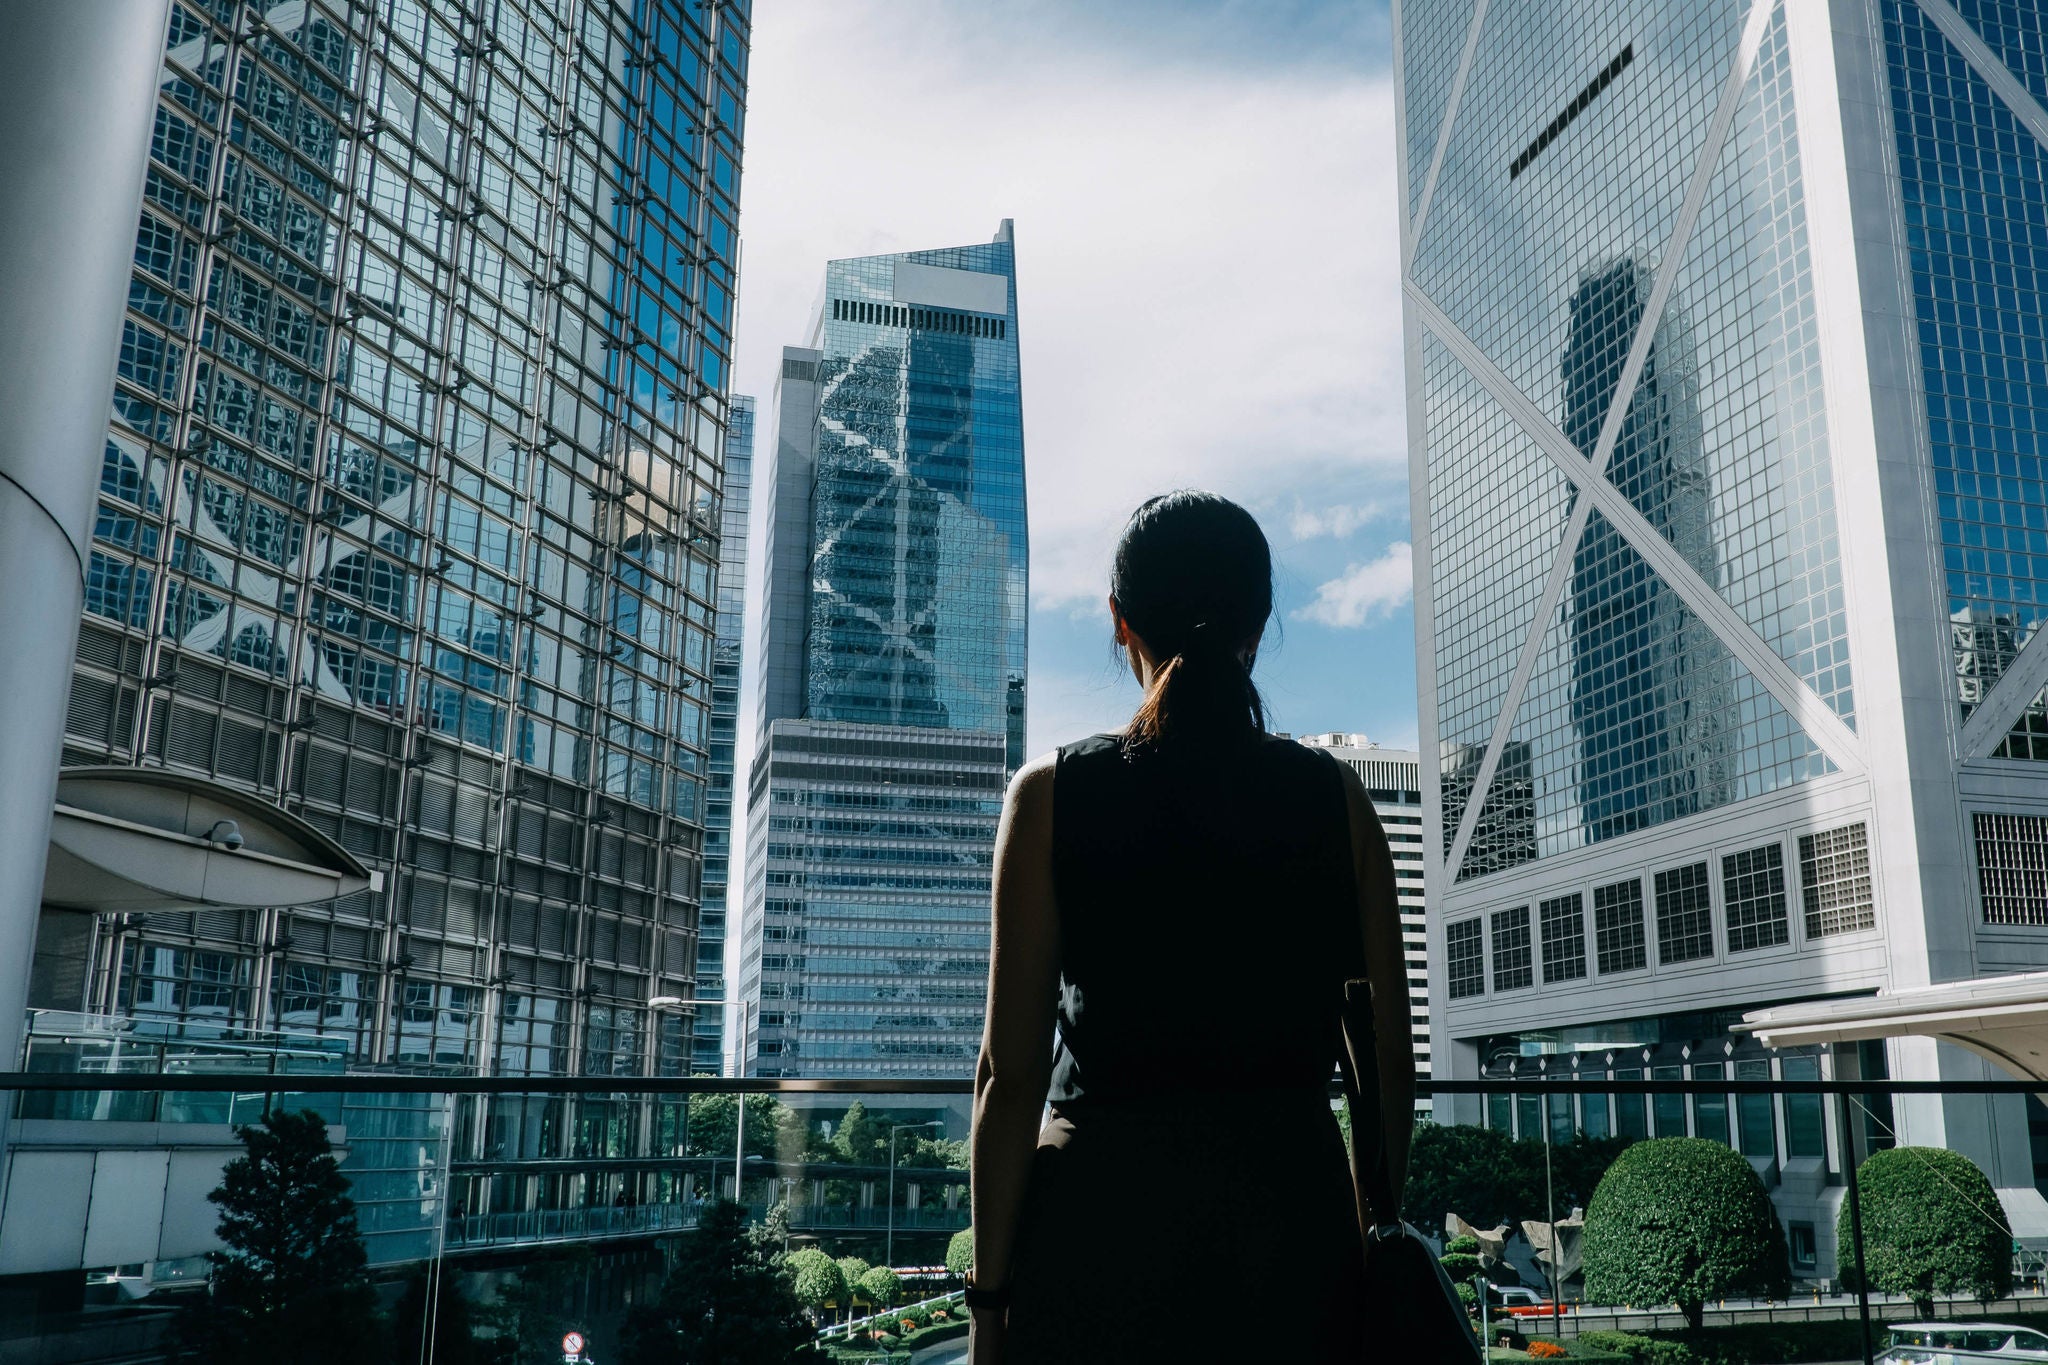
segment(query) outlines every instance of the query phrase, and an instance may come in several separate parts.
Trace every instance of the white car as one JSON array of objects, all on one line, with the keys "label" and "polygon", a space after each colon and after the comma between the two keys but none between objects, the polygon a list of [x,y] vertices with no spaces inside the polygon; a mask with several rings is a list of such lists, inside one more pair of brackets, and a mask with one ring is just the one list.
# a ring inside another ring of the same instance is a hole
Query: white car
[{"label": "white car", "polygon": [[1891,1365],[1973,1365],[1977,1362],[2048,1361],[2048,1335],[2030,1328],[1996,1323],[1931,1323],[1903,1323],[1891,1327],[1888,1348],[1876,1358]]}]

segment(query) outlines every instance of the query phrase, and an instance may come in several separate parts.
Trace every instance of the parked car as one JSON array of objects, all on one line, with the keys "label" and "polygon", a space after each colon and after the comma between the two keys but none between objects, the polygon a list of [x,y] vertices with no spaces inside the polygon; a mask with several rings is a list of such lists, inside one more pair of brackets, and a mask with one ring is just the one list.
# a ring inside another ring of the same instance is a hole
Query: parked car
[{"label": "parked car", "polygon": [[1890,1327],[1887,1347],[1876,1359],[1889,1365],[1974,1365],[1978,1362],[2034,1361],[2048,1363],[2048,1334],[2025,1327],[1987,1322],[1959,1323],[1928,1322],[1900,1324]]}]

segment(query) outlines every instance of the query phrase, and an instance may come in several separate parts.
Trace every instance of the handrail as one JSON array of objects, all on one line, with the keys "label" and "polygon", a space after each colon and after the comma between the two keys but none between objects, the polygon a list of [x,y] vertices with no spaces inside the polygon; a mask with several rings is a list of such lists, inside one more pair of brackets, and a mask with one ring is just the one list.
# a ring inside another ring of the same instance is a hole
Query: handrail
[{"label": "handrail", "polygon": [[[27,1072],[0,1072],[0,1092],[193,1092],[421,1094],[572,1094],[620,1096],[718,1094],[972,1095],[973,1081],[965,1079],[768,1078],[756,1077],[478,1076],[407,1073],[165,1073]],[[1630,1095],[1685,1094],[1906,1095],[2023,1095],[2048,1093],[2048,1081],[1946,1081],[1891,1079],[1699,1080],[1530,1077],[1416,1081],[1417,1092],[1450,1095],[1518,1094],[1534,1092]]]},{"label": "handrail", "polygon": [[819,1330],[818,1335],[819,1340],[829,1339],[836,1333],[851,1336],[854,1331],[880,1321],[900,1321],[902,1314],[912,1309],[938,1305],[949,1306],[961,1298],[960,1291],[955,1290],[942,1295],[870,1314],[864,1317],[830,1325]]}]

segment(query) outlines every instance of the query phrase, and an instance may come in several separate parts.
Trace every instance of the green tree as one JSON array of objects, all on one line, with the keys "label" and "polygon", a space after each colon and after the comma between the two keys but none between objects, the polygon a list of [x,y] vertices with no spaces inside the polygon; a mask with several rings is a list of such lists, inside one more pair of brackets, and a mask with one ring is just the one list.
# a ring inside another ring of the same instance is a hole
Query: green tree
[{"label": "green tree", "polygon": [[589,1326],[571,1312],[571,1305],[578,1302],[594,1258],[588,1249],[577,1245],[555,1253],[538,1252],[524,1262],[517,1274],[499,1286],[494,1301],[477,1309],[477,1319],[492,1331],[491,1358],[507,1365],[560,1365],[560,1338],[571,1330],[581,1330]]},{"label": "green tree", "polygon": [[1403,1200],[1405,1216],[1420,1228],[1442,1231],[1447,1213],[1456,1213],[1476,1226],[1491,1227],[1515,1219],[1540,1203],[1529,1190],[1525,1165],[1519,1158],[1513,1142],[1499,1130],[1474,1126],[1425,1123],[1414,1128]]},{"label": "green tree", "polygon": [[423,1263],[408,1279],[394,1314],[392,1336],[393,1360],[408,1365],[474,1365],[480,1358],[475,1338],[472,1305],[461,1292],[453,1268],[443,1262],[437,1275],[432,1263]]},{"label": "green tree", "polygon": [[862,1295],[861,1282],[871,1267],[868,1262],[856,1256],[850,1255],[838,1258],[836,1262],[849,1288],[849,1293],[853,1295]]},{"label": "green tree", "polygon": [[[749,1094],[744,1097],[746,1122],[746,1155],[767,1160],[798,1160],[804,1156],[804,1124],[787,1105],[771,1094]],[[701,1094],[690,1097],[685,1145],[688,1155],[730,1159],[734,1152],[740,1097],[732,1094]]]},{"label": "green tree", "polygon": [[867,1165],[887,1165],[889,1143],[889,1125],[871,1117],[863,1103],[855,1099],[849,1107],[833,1134],[831,1144],[842,1160],[852,1164]]},{"label": "green tree", "polygon": [[898,1165],[905,1168],[926,1169],[963,1170],[969,1167],[969,1142],[917,1135],[913,1140],[898,1139]]},{"label": "green tree", "polygon": [[[1982,1171],[1965,1155],[1938,1148],[1903,1147],[1874,1152],[1858,1168],[1865,1269],[1872,1289],[1911,1296],[1920,1317],[1932,1317],[1934,1296],[1964,1296],[1986,1301],[2001,1297],[2011,1288],[2012,1245],[1994,1189]],[[1851,1216],[1845,1199],[1838,1221],[1838,1259],[1845,1280],[1854,1283]]]},{"label": "green tree", "polygon": [[878,1266],[870,1269],[861,1276],[860,1287],[863,1294],[877,1309],[885,1309],[899,1302],[902,1291],[900,1276],[890,1267]]},{"label": "green tree", "polygon": [[638,1365],[776,1365],[817,1358],[808,1345],[814,1333],[772,1239],[748,1228],[743,1207],[722,1199],[707,1207],[697,1230],[680,1238],[675,1259],[654,1304],[637,1308],[628,1319],[623,1355]]},{"label": "green tree", "polygon": [[1481,1273],[1480,1245],[1477,1238],[1468,1235],[1451,1239],[1446,1245],[1439,1262],[1453,1283],[1464,1283],[1477,1277]]},{"label": "green tree", "polygon": [[366,1254],[346,1179],[328,1141],[326,1121],[315,1111],[268,1112],[260,1124],[235,1129],[245,1153],[226,1163],[220,1185],[207,1196],[220,1210],[217,1231],[227,1250],[212,1254],[211,1298],[182,1333],[196,1358],[223,1365],[291,1359],[313,1365],[361,1365],[388,1360],[387,1330],[366,1271]]},{"label": "green tree", "polygon": [[947,1271],[954,1276],[963,1278],[972,1270],[974,1261],[974,1242],[973,1229],[969,1227],[954,1234],[948,1244],[944,1261]]},{"label": "green tree", "polygon": [[814,1247],[807,1247],[788,1253],[783,1266],[789,1275],[797,1300],[816,1317],[829,1304],[847,1305],[850,1297],[846,1280],[837,1263],[824,1252]]},{"label": "green tree", "polygon": [[1747,1160],[1725,1145],[1696,1137],[1639,1141],[1620,1154],[1601,1181],[1586,1213],[1583,1266],[1587,1299],[1599,1304],[1647,1306],[1675,1303],[1695,1330],[1701,1326],[1705,1302],[1745,1291],[1781,1296],[1790,1288],[1784,1235],[1762,1183]]}]

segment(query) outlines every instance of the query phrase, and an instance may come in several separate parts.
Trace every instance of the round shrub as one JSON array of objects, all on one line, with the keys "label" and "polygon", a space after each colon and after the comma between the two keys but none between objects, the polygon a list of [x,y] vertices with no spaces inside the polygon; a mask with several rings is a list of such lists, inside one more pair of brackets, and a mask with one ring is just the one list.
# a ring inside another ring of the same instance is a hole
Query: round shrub
[{"label": "round shrub", "polygon": [[828,1303],[843,1303],[848,1297],[847,1282],[838,1264],[816,1247],[805,1247],[790,1253],[783,1264],[790,1275],[796,1298],[806,1308],[815,1312]]},{"label": "round shrub", "polygon": [[1480,1244],[1476,1236],[1467,1234],[1453,1238],[1445,1245],[1444,1252],[1445,1257],[1457,1255],[1479,1256]]},{"label": "round shrub", "polygon": [[945,1255],[945,1266],[950,1274],[964,1278],[973,1268],[974,1248],[973,1231],[971,1227],[955,1233],[949,1241]]},{"label": "round shrub", "polygon": [[1675,1303],[1695,1330],[1701,1325],[1705,1302],[1747,1292],[1782,1298],[1790,1289],[1785,1239],[1763,1184],[1747,1160],[1723,1144],[1693,1137],[1639,1141],[1621,1153],[1601,1180],[1587,1213],[1582,1253],[1586,1295],[1593,1303],[1645,1307]]},{"label": "round shrub", "polygon": [[[1970,1158],[1943,1148],[1901,1147],[1872,1153],[1858,1168],[1865,1269],[1872,1289],[1910,1296],[1920,1317],[1931,1316],[1936,1295],[1991,1300],[2005,1295],[2011,1287],[2012,1254],[2010,1237],[2002,1225],[2002,1212],[1991,1183]],[[1850,1209],[1845,1199],[1838,1220],[1838,1261],[1844,1280],[1854,1283],[1854,1258]]]},{"label": "round shrub", "polygon": [[879,1308],[887,1308],[897,1302],[901,1294],[901,1282],[895,1271],[887,1267],[874,1267],[865,1272],[861,1277],[859,1286],[862,1294]]},{"label": "round shrub", "polygon": [[836,1263],[847,1285],[849,1294],[866,1298],[860,1282],[871,1268],[868,1262],[858,1257],[848,1255],[837,1259]]}]

